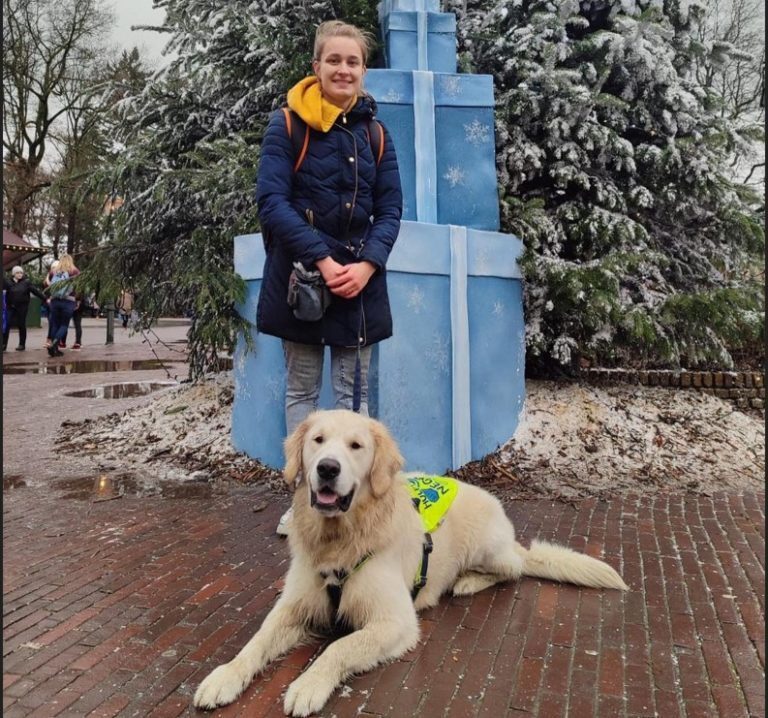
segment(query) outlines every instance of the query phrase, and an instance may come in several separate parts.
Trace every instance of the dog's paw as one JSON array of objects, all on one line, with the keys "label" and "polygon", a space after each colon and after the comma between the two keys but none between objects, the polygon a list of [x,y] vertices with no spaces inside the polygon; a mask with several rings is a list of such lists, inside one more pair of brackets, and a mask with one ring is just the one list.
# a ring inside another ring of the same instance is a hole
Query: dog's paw
[{"label": "dog's paw", "polygon": [[249,678],[240,671],[234,661],[222,665],[213,670],[202,682],[195,693],[193,703],[197,708],[210,709],[231,703],[238,698],[249,682]]},{"label": "dog's paw", "polygon": [[317,712],[324,706],[335,689],[335,685],[319,673],[309,670],[292,682],[287,691],[284,702],[284,711],[286,715],[297,717],[305,717]]},{"label": "dog's paw", "polygon": [[453,595],[460,596],[472,595],[492,585],[496,582],[496,578],[474,572],[467,572],[459,577],[454,584],[452,590]]}]

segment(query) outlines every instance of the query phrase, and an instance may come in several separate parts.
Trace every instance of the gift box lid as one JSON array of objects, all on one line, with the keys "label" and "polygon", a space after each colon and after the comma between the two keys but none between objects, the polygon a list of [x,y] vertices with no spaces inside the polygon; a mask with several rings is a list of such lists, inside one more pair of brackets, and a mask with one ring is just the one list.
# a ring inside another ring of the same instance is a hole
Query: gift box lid
[{"label": "gift box lid", "polygon": [[440,10],[440,0],[382,0],[378,6],[380,18],[386,17],[386,15],[394,11],[412,11],[431,12],[438,13]]},{"label": "gift box lid", "polygon": [[[384,18],[382,22],[382,32],[385,34],[390,31],[418,32],[418,15],[414,12],[397,12],[391,13]],[[427,15],[427,32],[434,33],[455,34],[456,26],[456,19],[454,14],[450,13],[437,13],[429,12]]]},{"label": "gift box lid", "polygon": [[[399,235],[387,263],[387,271],[418,274],[451,275],[450,233],[451,225],[432,224],[422,222],[402,221]],[[523,248],[521,240],[515,236],[489,231],[467,228],[467,276],[518,279],[522,277],[518,264]],[[260,280],[263,276],[265,253],[261,234],[235,236],[234,245],[234,269],[244,280]]]},{"label": "gift box lid", "polygon": [[[492,76],[486,75],[429,72],[433,79],[434,105],[439,106],[480,107],[494,107],[493,80]],[[383,69],[371,69],[366,73],[365,82],[366,91],[370,92],[379,104],[414,105],[414,73],[418,71]]]}]

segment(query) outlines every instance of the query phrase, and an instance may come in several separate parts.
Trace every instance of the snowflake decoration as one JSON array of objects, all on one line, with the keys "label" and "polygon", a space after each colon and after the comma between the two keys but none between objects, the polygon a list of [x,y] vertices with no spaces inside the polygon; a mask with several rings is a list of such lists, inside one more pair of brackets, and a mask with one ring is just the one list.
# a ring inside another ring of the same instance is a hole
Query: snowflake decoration
[{"label": "snowflake decoration", "polygon": [[407,305],[415,314],[420,314],[425,305],[425,296],[422,290],[418,287],[414,287],[408,296]]},{"label": "snowflake decoration", "polygon": [[380,97],[380,101],[384,103],[396,103],[400,102],[402,96],[391,87],[387,92],[387,93]]},{"label": "snowflake decoration", "polygon": [[494,303],[492,314],[497,317],[501,317],[504,315],[504,311],[505,307],[502,301],[498,300]]},{"label": "snowflake decoration", "polygon": [[489,142],[491,138],[491,129],[489,125],[483,124],[476,118],[469,124],[465,124],[464,127],[466,141],[476,146]]},{"label": "snowflake decoration", "polygon": [[432,342],[426,353],[428,359],[442,374],[448,374],[450,366],[450,343],[448,340],[437,333],[432,336]]},{"label": "snowflake decoration", "polygon": [[441,89],[447,96],[456,97],[461,94],[461,82],[459,77],[455,76],[447,76],[442,78],[441,79]]},{"label": "snowflake decoration", "polygon": [[495,257],[489,252],[486,246],[480,245],[476,250],[475,258],[476,262],[475,264],[477,272],[481,274],[487,273],[492,275],[494,267],[494,261]]},{"label": "snowflake decoration", "polygon": [[454,166],[450,166],[447,171],[443,176],[443,177],[449,184],[451,188],[455,188],[458,184],[464,184],[465,174],[459,167]]}]

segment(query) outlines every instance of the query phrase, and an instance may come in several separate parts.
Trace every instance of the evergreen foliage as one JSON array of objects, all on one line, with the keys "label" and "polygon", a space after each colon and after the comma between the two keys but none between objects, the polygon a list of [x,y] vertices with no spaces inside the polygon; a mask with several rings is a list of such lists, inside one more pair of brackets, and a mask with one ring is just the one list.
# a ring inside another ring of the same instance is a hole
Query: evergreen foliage
[{"label": "evergreen foliage", "polygon": [[167,12],[163,30],[170,36],[165,51],[177,54],[166,67],[156,72],[139,92],[122,86],[122,99],[115,105],[115,139],[120,152],[113,166],[100,178],[104,185],[121,203],[99,262],[103,296],[115,296],[120,284],[137,290],[137,305],[145,322],[167,313],[185,312],[193,318],[189,338],[191,377],[218,367],[218,354],[231,352],[237,335],[256,317],[240,318],[233,305],[245,297],[245,283],[233,271],[233,237],[259,230],[253,191],[259,156],[259,143],[270,112],[281,104],[289,87],[310,72],[314,29],[321,21],[341,17],[375,33],[375,11],[368,1],[354,0],[304,2],[299,0],[155,0]]},{"label": "evergreen foliage", "polygon": [[[601,362],[637,361],[656,366],[731,363],[731,352],[762,339],[764,310],[760,272],[765,248],[761,200],[726,178],[726,160],[747,153],[753,140],[765,141],[761,128],[731,122],[715,89],[696,80],[695,67],[723,61],[734,48],[695,39],[700,6],[684,0],[446,0],[444,9],[457,13],[461,70],[494,75],[497,106],[497,157],[503,228],[523,238],[529,368],[535,371],[574,366],[581,357]],[[164,29],[175,57],[146,82],[124,82],[117,88],[114,123],[115,161],[100,180],[120,203],[99,263],[103,294],[115,295],[119,285],[135,287],[145,322],[167,312],[190,312],[194,319],[189,336],[193,378],[216,366],[219,353],[231,351],[236,336],[253,318],[240,319],[232,307],[244,297],[244,284],[232,268],[233,236],[259,230],[253,194],[261,138],[269,113],[281,104],[288,88],[309,72],[314,29],[320,21],[339,17],[376,34],[376,0],[155,0],[167,13]]]},{"label": "evergreen foliage", "polygon": [[712,42],[708,48],[694,37],[703,6],[681,0],[564,0],[560,2],[509,0],[456,0],[447,4],[457,14],[460,51],[464,68],[494,76],[497,105],[497,162],[504,229],[520,236],[525,244],[527,339],[529,369],[551,371],[559,366],[573,367],[581,357],[604,363],[637,361],[656,366],[731,365],[731,351],[762,342],[764,309],[760,271],[764,255],[763,200],[726,178],[727,160],[750,152],[754,139],[765,142],[761,127],[734,124],[721,109],[724,98],[698,82],[692,68],[705,55],[709,65],[725,62],[734,48]]}]

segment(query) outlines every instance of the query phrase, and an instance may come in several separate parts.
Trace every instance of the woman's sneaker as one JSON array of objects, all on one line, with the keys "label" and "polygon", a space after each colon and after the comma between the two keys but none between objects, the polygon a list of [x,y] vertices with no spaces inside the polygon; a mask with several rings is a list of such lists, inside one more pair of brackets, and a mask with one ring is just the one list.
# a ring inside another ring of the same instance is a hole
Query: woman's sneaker
[{"label": "woman's sneaker", "polygon": [[79,343],[75,343],[74,345],[73,343],[72,350],[75,351],[79,351],[81,348],[81,344]]},{"label": "woman's sneaker", "polygon": [[276,530],[276,534],[283,536],[287,536],[289,532],[290,527],[292,523],[293,515],[293,508],[291,507],[282,515],[278,523]]}]

